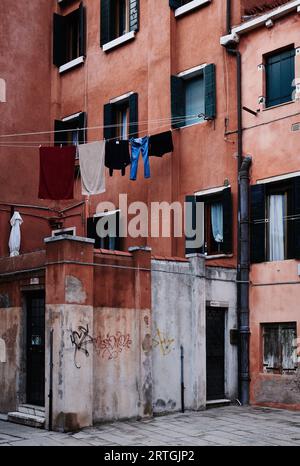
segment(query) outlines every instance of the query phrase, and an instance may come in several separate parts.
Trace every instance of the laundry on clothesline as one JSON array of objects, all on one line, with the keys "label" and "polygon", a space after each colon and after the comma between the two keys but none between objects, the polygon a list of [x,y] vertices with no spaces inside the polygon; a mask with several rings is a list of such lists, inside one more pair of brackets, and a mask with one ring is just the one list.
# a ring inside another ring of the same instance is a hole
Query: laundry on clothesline
[{"label": "laundry on clothesline", "polygon": [[168,131],[150,136],[149,141],[149,155],[151,156],[162,157],[164,154],[168,153],[173,152],[174,149],[172,135],[172,131]]},{"label": "laundry on clothesline", "polygon": [[78,149],[81,179],[82,193],[84,195],[93,195],[100,194],[105,192],[105,141],[98,141],[85,144],[79,144]]},{"label": "laundry on clothesline", "polygon": [[109,170],[110,176],[114,175],[113,174],[113,170],[121,170],[122,176],[124,176],[126,167],[130,164],[131,160],[130,159],[129,144],[129,140],[107,140],[105,148],[105,165]]},{"label": "laundry on clothesline", "polygon": [[67,147],[40,147],[40,166],[39,189],[38,195],[39,199],[62,200],[73,199],[74,174],[75,166],[75,162],[76,146],[69,146]]},{"label": "laundry on clothesline", "polygon": [[150,137],[146,136],[142,138],[130,138],[131,148],[131,159],[130,180],[134,181],[137,177],[138,163],[140,153],[141,151],[144,164],[144,178],[150,178],[150,174],[149,151],[149,138]]}]

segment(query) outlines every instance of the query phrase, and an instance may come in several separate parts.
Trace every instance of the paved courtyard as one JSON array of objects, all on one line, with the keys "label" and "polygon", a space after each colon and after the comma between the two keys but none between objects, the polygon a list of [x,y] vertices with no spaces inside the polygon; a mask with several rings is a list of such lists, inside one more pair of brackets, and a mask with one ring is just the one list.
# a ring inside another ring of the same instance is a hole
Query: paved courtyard
[{"label": "paved courtyard", "polygon": [[25,446],[123,446],[219,446],[235,445],[240,446],[254,445],[261,446],[300,446],[300,413],[266,408],[229,406],[211,409],[199,412],[180,413],[156,418],[146,421],[137,421],[117,422],[84,429],[77,433],[67,434],[47,431],[0,421],[0,445]]}]

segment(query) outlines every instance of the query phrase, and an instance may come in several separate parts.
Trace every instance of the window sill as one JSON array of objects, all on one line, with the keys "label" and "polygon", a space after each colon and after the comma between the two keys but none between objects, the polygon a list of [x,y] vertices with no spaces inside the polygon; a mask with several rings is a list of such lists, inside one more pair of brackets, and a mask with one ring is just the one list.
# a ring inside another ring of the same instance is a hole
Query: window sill
[{"label": "window sill", "polygon": [[136,33],[135,31],[131,31],[127,33],[103,45],[103,47],[102,47],[104,52],[107,52],[135,38]]},{"label": "window sill", "polygon": [[59,69],[58,68],[60,74],[79,65],[84,63],[84,56],[81,56],[68,62],[60,66]]},{"label": "window sill", "polygon": [[262,111],[266,111],[278,108],[279,107],[280,107],[292,104],[296,102],[295,100],[291,100],[291,101],[286,102],[272,106],[263,108]]},{"label": "window sill", "polygon": [[205,123],[208,120],[204,120],[204,119],[200,121],[199,122],[186,125],[182,126],[178,128],[173,128],[176,129],[183,130],[183,129],[191,127]]},{"label": "window sill", "polygon": [[233,254],[217,254],[215,255],[210,255],[204,256],[206,260],[220,259],[225,258],[232,258],[233,256]]},{"label": "window sill", "polygon": [[176,18],[188,13],[193,10],[201,6],[207,5],[207,4],[211,3],[211,0],[192,0],[191,2],[176,9],[175,12],[175,16]]}]

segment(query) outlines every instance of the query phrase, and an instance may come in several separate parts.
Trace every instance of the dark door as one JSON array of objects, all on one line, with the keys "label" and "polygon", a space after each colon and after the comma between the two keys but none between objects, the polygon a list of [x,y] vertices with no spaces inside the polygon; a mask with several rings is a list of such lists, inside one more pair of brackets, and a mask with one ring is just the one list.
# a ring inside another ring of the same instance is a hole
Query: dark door
[{"label": "dark door", "polygon": [[39,292],[26,293],[27,321],[27,369],[26,373],[27,377],[27,403],[35,405],[44,406],[45,400],[44,394],[45,388],[45,301],[44,292]]},{"label": "dark door", "polygon": [[207,400],[215,400],[224,398],[224,344],[225,322],[225,311],[221,309],[211,308],[207,308],[206,313],[206,362],[207,384]]}]

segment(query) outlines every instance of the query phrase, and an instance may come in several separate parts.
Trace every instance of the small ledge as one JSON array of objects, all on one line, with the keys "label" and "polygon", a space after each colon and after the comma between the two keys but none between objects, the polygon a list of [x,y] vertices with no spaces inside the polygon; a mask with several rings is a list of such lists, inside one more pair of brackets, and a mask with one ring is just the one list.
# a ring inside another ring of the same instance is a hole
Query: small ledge
[{"label": "small ledge", "polygon": [[228,258],[232,258],[233,256],[233,254],[217,254],[215,255],[210,255],[204,256],[206,260],[215,259]]},{"label": "small ledge", "polygon": [[211,3],[211,0],[192,0],[187,4],[180,7],[175,10],[175,16],[176,18],[181,16],[201,6],[207,5],[207,4]]},{"label": "small ledge", "polygon": [[84,63],[84,56],[81,56],[64,64],[59,67],[59,73],[62,73],[79,65]]},{"label": "small ledge", "polygon": [[44,241],[46,243],[50,243],[65,240],[81,242],[89,243],[94,244],[95,242],[95,240],[89,238],[76,236],[72,236],[67,234],[62,234],[62,235],[45,238]]},{"label": "small ledge", "polygon": [[131,31],[103,45],[103,47],[102,47],[104,52],[107,52],[135,38],[136,33],[135,31]]}]

